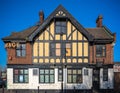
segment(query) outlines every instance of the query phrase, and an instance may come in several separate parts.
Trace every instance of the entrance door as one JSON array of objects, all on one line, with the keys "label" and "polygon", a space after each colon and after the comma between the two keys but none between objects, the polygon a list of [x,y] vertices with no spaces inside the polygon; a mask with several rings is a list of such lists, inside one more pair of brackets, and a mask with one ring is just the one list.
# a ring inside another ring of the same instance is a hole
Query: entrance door
[{"label": "entrance door", "polygon": [[93,69],[93,89],[98,90],[100,87],[100,69]]}]

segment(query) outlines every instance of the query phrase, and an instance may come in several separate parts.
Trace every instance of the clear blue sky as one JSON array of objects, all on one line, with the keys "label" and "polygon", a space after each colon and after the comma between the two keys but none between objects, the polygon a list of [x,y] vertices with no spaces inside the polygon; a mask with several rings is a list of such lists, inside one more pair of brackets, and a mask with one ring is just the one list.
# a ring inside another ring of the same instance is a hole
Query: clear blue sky
[{"label": "clear blue sky", "polygon": [[2,38],[11,34],[11,32],[17,31],[17,32],[25,29],[31,26],[37,24],[35,23],[39,21],[38,11],[43,10],[45,14],[45,18],[48,17],[49,14],[53,12],[56,7],[60,4],[62,4],[79,22],[83,27],[88,28],[92,28],[96,27],[96,25],[95,21],[99,14],[102,14],[104,19],[103,20],[103,24],[109,28],[114,34],[114,31],[117,35],[117,40],[116,44],[114,48],[114,61],[118,61],[120,62],[120,21],[120,0],[0,0],[0,61],[0,65],[5,66],[7,62],[7,55],[6,50],[5,50],[3,41],[1,39]]}]

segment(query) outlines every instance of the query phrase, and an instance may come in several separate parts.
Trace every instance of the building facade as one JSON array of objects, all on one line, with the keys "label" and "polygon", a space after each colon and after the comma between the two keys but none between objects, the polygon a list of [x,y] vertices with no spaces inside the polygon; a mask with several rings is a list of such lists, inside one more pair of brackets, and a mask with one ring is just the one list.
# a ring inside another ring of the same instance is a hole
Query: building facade
[{"label": "building facade", "polygon": [[40,18],[40,22],[34,26],[31,27],[23,31],[19,32],[13,32],[10,36],[3,38],[3,39],[7,53],[8,58],[7,69],[7,87],[12,90],[17,89],[22,89],[37,90],[39,87],[40,93],[53,93],[53,91],[56,93],[64,92],[83,91],[92,91],[90,90],[96,91],[111,90],[114,88],[114,84],[113,79],[114,81],[113,62],[113,48],[115,41],[115,35],[106,27],[102,25],[102,16],[99,16],[96,21],[97,27],[95,28],[85,28],[67,11],[64,7],[60,5],[44,20],[44,14],[42,10],[39,14]]}]

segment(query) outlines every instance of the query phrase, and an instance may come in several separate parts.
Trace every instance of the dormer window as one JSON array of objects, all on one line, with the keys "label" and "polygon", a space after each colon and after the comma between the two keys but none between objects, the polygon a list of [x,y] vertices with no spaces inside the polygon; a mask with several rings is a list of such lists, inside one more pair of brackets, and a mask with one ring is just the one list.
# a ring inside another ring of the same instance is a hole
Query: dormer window
[{"label": "dormer window", "polygon": [[55,33],[58,34],[62,34],[60,33],[65,34],[67,31],[67,25],[66,20],[56,20],[55,23]]}]

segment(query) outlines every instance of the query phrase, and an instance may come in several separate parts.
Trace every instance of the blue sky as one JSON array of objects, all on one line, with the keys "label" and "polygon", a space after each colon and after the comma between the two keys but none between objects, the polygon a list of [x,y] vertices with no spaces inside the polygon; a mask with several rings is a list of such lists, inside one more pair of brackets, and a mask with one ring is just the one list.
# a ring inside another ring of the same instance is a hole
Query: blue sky
[{"label": "blue sky", "polygon": [[0,0],[0,40],[0,65],[5,66],[7,62],[7,55],[6,50],[5,50],[3,41],[1,39],[2,38],[11,34],[11,32],[15,32],[14,31],[18,32],[23,30],[36,24],[39,20],[38,12],[41,10],[43,10],[45,15],[45,18],[49,16],[59,4],[63,5],[74,17],[77,21],[78,20],[81,25],[86,28],[92,28],[96,27],[96,22],[95,24],[96,19],[100,14],[103,15],[103,25],[107,26],[111,31],[112,32],[117,34],[117,40],[114,49],[114,61],[120,62],[120,33],[119,29],[120,19],[120,0]]}]

